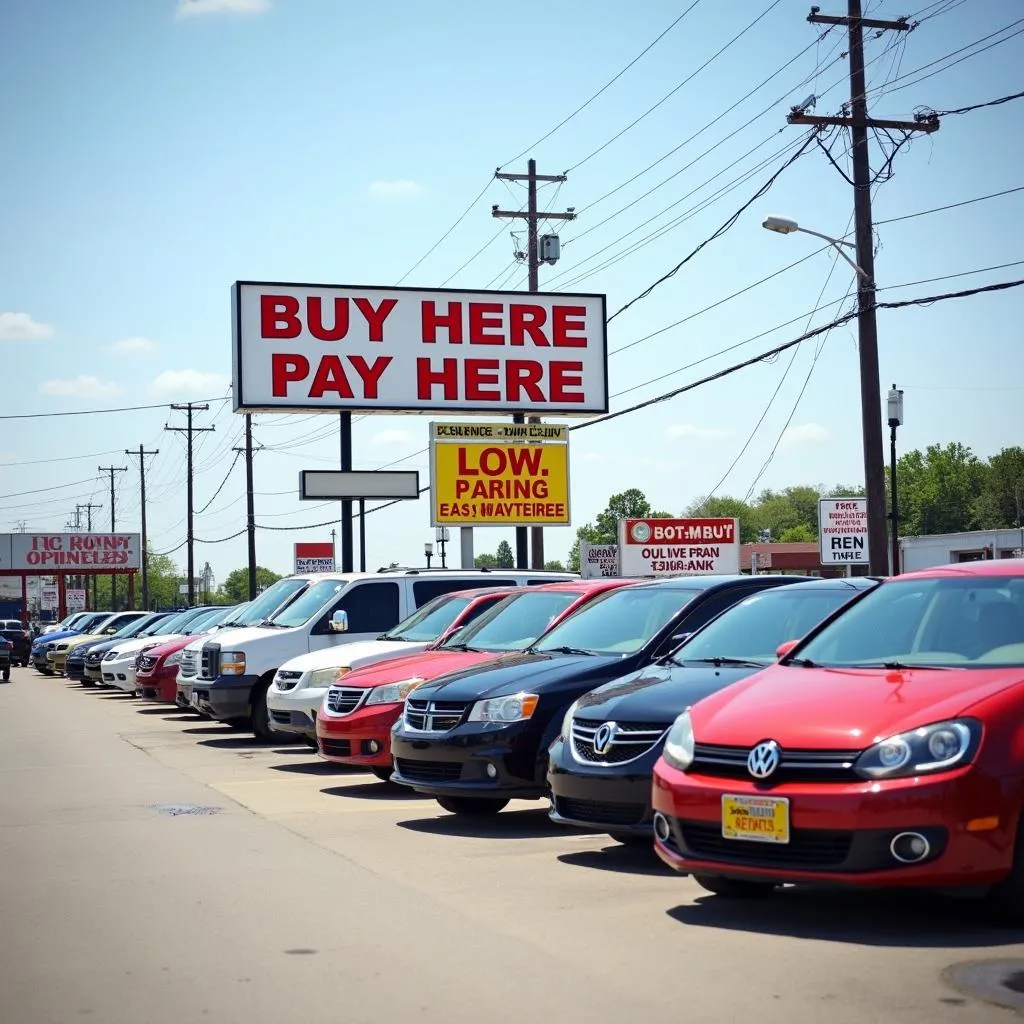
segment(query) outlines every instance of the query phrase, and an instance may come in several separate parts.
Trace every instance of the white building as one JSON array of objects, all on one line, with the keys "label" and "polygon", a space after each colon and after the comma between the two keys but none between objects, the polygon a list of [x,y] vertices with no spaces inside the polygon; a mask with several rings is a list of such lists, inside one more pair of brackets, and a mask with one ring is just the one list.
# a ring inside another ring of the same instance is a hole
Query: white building
[{"label": "white building", "polygon": [[1001,558],[1021,557],[1024,550],[1024,529],[1013,528],[915,537],[905,537],[900,539],[902,571],[907,572],[947,564],[980,560],[984,557]]}]

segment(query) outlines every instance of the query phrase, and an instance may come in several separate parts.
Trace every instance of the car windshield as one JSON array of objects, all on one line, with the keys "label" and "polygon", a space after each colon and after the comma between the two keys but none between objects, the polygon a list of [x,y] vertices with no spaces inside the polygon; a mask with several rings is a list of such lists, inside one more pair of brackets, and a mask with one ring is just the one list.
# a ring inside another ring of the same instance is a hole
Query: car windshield
[{"label": "car windshield", "polygon": [[873,667],[971,668],[1024,667],[1024,576],[982,576],[966,573],[941,577],[893,579],[876,588],[797,651],[793,664],[864,668]]},{"label": "car windshield", "polygon": [[282,628],[289,628],[301,626],[318,615],[334,602],[347,584],[344,580],[330,579],[318,582],[309,587],[291,603],[271,616],[268,621],[271,625]]},{"label": "car windshield", "polygon": [[438,649],[498,652],[523,650],[530,646],[550,625],[553,620],[564,612],[580,595],[575,591],[552,591],[531,590],[505,598],[471,625],[451,638]]},{"label": "car windshield", "polygon": [[74,630],[86,634],[90,633],[106,620],[110,617],[110,613],[96,613],[83,619],[75,624]]},{"label": "car windshield", "polygon": [[139,619],[131,620],[126,623],[115,633],[111,635],[110,640],[116,640],[136,637],[141,635],[140,626],[144,627],[149,624],[154,620],[154,616],[145,616]]},{"label": "car windshield", "polygon": [[231,626],[252,626],[266,620],[288,602],[293,600],[310,586],[309,579],[287,578],[276,582],[254,600],[240,608],[237,614],[228,620]]},{"label": "car windshield", "polygon": [[165,621],[150,635],[161,636],[181,634],[183,627],[194,619],[197,615],[201,614],[203,610],[199,609],[189,609],[173,615]]},{"label": "car windshield", "polygon": [[430,601],[390,631],[382,635],[381,639],[411,642],[429,642],[435,640],[443,634],[470,603],[470,598],[458,596],[443,595]]},{"label": "car windshield", "polygon": [[826,587],[815,584],[803,585],[797,584],[777,587],[749,597],[720,615],[674,652],[672,660],[681,664],[727,660],[766,665],[776,660],[776,650],[784,642],[801,638],[833,611],[853,598],[860,591],[841,585]]},{"label": "car windshield", "polygon": [[206,631],[215,620],[223,616],[223,609],[208,609],[202,614],[195,617],[184,625],[181,629],[182,635],[192,635]]},{"label": "car windshield", "polygon": [[146,637],[157,634],[160,629],[167,624],[168,621],[177,616],[166,613],[157,613],[152,618],[138,634],[139,637]]},{"label": "car windshield", "polygon": [[654,587],[629,587],[613,591],[576,612],[550,630],[534,648],[540,652],[557,652],[563,650],[578,650],[598,654],[626,656],[639,651],[681,610],[699,594],[699,590],[658,586]]}]

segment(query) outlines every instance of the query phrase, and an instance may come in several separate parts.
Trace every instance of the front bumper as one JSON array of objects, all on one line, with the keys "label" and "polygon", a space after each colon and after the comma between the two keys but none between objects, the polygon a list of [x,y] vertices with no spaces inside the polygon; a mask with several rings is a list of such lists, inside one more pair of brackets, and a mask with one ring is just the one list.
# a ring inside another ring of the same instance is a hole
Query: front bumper
[{"label": "front bumper", "polygon": [[52,670],[49,665],[47,657],[47,652],[42,651],[38,652],[34,652],[32,656],[32,664],[38,671],[49,674]]},{"label": "front bumper", "polygon": [[85,676],[85,664],[84,660],[72,658],[67,658],[65,665],[65,671],[68,678],[77,681],[82,680]]},{"label": "front bumper", "polygon": [[543,766],[538,770],[538,751],[541,726],[532,720],[510,724],[464,723],[441,735],[406,730],[404,724],[391,734],[391,750],[395,765],[392,781],[432,796],[474,796],[510,799],[539,799],[547,795]]},{"label": "front bumper", "polygon": [[388,766],[392,762],[391,739],[391,729],[402,713],[405,704],[380,704],[361,708],[346,716],[317,715],[316,724],[317,750],[326,760],[337,763],[371,766]]},{"label": "front bumper", "polygon": [[173,665],[167,668],[161,667],[156,672],[148,673],[136,673],[136,686],[143,699],[159,703],[176,704],[177,688],[177,666]]},{"label": "front bumper", "polygon": [[[766,789],[747,781],[689,775],[658,761],[653,774],[653,809],[666,817],[670,831],[667,841],[655,836],[655,851],[666,864],[683,874],[705,874],[780,883],[825,882],[849,885],[945,888],[990,885],[1009,873],[1024,783],[1021,779],[989,777],[969,767],[938,776],[837,784],[784,784]],[[788,797],[791,834],[789,844],[724,839],[721,833],[721,798],[725,795]],[[922,833],[932,846],[928,857],[914,864],[901,864],[888,849],[893,836],[908,831]]]},{"label": "front bumper", "polygon": [[96,663],[90,663],[87,661],[85,665],[84,678],[94,683],[98,683],[102,682],[102,662]]},{"label": "front bumper", "polygon": [[48,669],[56,674],[63,674],[65,668],[67,657],[67,652],[48,652],[46,656],[46,661]]},{"label": "front bumper", "polygon": [[[254,685],[259,681],[256,675],[220,676],[214,680],[208,680],[197,677],[192,680],[189,696],[189,705],[193,710],[197,710],[218,721],[248,720],[252,717],[251,695]],[[183,684],[178,683],[179,693]]]},{"label": "front bumper", "polygon": [[653,768],[660,754],[661,744],[635,760],[619,766],[584,765],[574,758],[566,741],[560,737],[550,747],[547,779],[553,805],[549,814],[553,821],[567,825],[598,829],[624,834],[645,836],[652,834],[651,781]]},{"label": "front bumper", "polygon": [[108,661],[104,660],[101,664],[101,681],[104,685],[111,686],[126,692],[135,693],[135,653],[128,656]]},{"label": "front bumper", "polygon": [[267,703],[270,726],[274,731],[306,736],[312,739],[316,737],[316,716],[329,687],[301,687],[286,691],[279,690],[272,684],[267,694]]}]

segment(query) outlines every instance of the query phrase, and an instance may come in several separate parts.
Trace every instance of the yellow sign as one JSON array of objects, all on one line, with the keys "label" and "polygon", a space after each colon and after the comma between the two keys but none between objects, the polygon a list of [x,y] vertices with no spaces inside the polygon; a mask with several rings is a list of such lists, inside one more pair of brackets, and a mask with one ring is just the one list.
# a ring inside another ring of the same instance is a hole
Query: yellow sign
[{"label": "yellow sign", "polygon": [[[561,526],[570,524],[568,456],[568,432],[566,426],[553,424],[431,424],[432,526]],[[465,439],[461,431],[491,430],[485,440]],[[541,431],[548,431],[547,436],[539,436]]]},{"label": "yellow sign", "polygon": [[773,843],[788,843],[790,838],[789,811],[789,802],[787,798],[722,795],[722,836],[727,839],[755,841]]}]

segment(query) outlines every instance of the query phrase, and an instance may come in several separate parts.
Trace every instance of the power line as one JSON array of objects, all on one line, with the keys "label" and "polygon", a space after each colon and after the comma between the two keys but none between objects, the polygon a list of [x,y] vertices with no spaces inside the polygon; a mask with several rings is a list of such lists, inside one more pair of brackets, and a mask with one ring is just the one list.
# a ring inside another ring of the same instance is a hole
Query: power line
[{"label": "power line", "polygon": [[211,498],[204,506],[196,511],[196,515],[202,515],[213,503],[219,495],[230,477],[239,459],[241,452],[236,450],[234,458],[229,467],[227,472]]},{"label": "power line", "polygon": [[963,114],[985,108],[998,106],[1019,99],[1024,98],[1024,91],[994,99],[993,100],[979,103],[954,109],[929,112],[929,116],[947,117],[946,116]]},{"label": "power line", "polygon": [[895,217],[875,221],[875,226],[895,223],[950,210],[1024,191],[1024,186],[1020,186],[941,206]]},{"label": "power line", "polygon": [[[0,420],[9,420],[32,419],[78,416],[90,416],[100,414],[128,412],[158,409],[165,409],[171,406],[165,402],[156,404],[125,407],[91,409],[87,410],[51,412],[26,414],[8,414],[0,415]],[[205,403],[225,402],[230,399],[222,397],[201,400]]]}]

